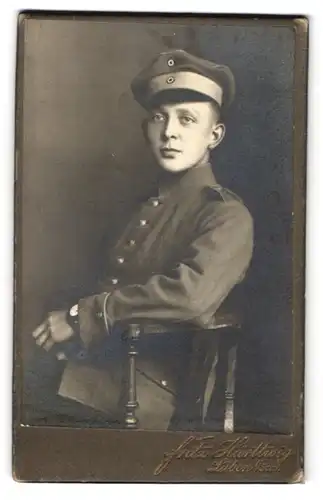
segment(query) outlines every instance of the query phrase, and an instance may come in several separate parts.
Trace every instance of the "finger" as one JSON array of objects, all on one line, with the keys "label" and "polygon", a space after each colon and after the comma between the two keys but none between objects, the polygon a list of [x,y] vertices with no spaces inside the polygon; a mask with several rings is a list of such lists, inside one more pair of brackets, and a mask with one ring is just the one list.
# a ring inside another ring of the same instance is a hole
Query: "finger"
[{"label": "finger", "polygon": [[46,323],[48,322],[43,322],[36,328],[32,334],[33,337],[36,338],[44,332],[45,332],[47,328],[46,327]]},{"label": "finger", "polygon": [[49,336],[49,332],[47,331],[45,332],[39,336],[36,340],[36,344],[40,346],[41,346],[45,343]]},{"label": "finger", "polygon": [[48,314],[48,316],[47,320],[49,325],[53,325],[57,323],[57,318],[55,312],[52,312]]},{"label": "finger", "polygon": [[66,360],[68,359],[64,353],[62,352],[60,352],[56,354],[57,359],[60,361]]},{"label": "finger", "polygon": [[54,343],[53,339],[50,337],[44,342],[43,347],[46,351],[48,351],[53,347]]}]

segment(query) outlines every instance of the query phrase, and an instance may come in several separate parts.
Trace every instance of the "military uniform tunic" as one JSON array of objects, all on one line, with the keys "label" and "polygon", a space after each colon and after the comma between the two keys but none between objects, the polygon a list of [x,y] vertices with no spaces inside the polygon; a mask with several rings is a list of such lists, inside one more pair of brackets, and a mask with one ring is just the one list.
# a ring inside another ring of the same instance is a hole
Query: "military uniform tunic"
[{"label": "military uniform tunic", "polygon": [[[158,416],[165,407],[173,408],[177,392],[177,382],[185,367],[189,350],[184,326],[190,324],[203,328],[211,326],[221,305],[225,302],[231,291],[243,278],[251,260],[253,245],[253,224],[249,211],[235,194],[217,184],[210,165],[206,164],[177,174],[170,174],[168,181],[161,185],[156,196],[150,198],[139,207],[107,258],[107,273],[95,294],[79,300],[79,313],[80,335],[87,352],[84,359],[69,362],[63,377],[60,394],[105,411],[113,415],[120,399],[122,380],[122,370],[125,354],[120,332],[125,324],[146,322],[184,325],[182,333],[166,334],[151,334],[140,340],[138,363],[138,388],[140,408],[146,428],[158,426]],[[110,328],[110,336],[102,326],[102,307],[105,302]],[[106,291],[109,295],[106,301]]]}]

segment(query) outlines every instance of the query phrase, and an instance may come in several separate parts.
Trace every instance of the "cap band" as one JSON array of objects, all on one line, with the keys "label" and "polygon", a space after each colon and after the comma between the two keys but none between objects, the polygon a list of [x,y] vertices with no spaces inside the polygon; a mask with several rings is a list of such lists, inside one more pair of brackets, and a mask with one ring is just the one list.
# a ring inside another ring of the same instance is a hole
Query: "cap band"
[{"label": "cap band", "polygon": [[149,89],[151,97],[158,93],[169,89],[188,90],[198,92],[207,96],[216,101],[221,107],[223,98],[223,90],[217,83],[210,79],[197,73],[182,71],[184,72],[177,72],[159,75],[151,79],[149,85]]}]

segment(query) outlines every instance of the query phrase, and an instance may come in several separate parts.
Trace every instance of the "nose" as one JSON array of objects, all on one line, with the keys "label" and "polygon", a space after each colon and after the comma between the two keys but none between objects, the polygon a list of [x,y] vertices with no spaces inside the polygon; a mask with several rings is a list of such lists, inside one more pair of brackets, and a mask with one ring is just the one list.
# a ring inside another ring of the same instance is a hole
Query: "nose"
[{"label": "nose", "polygon": [[169,140],[169,139],[178,137],[179,133],[178,124],[175,118],[173,117],[169,117],[165,123],[165,125],[163,131],[163,135],[164,139]]}]

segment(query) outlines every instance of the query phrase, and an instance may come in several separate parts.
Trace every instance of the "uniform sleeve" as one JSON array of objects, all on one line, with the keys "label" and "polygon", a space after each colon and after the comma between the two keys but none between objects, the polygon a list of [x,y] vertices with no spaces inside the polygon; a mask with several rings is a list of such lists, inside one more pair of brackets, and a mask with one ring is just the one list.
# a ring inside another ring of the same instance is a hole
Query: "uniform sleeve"
[{"label": "uniform sleeve", "polygon": [[[112,291],[106,302],[106,310],[110,323],[137,321],[164,322],[164,321],[177,322],[189,321],[201,326],[201,317],[211,310],[213,315],[232,289],[243,277],[251,260],[253,245],[253,224],[251,216],[245,206],[238,202],[230,202],[210,203],[207,212],[201,217],[193,239],[186,249],[180,262],[176,263],[167,273],[154,275],[144,284],[135,284],[123,286],[118,289]],[[95,335],[94,330],[90,331],[91,325],[89,315],[102,307],[103,296],[99,295],[80,301],[81,334],[85,343],[90,343],[91,336]],[[82,323],[87,329],[82,331]]]}]

